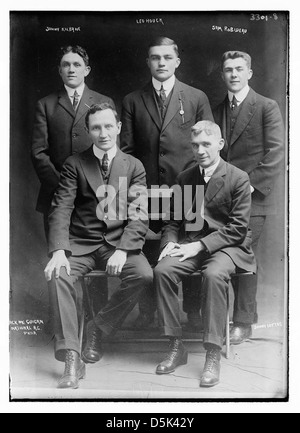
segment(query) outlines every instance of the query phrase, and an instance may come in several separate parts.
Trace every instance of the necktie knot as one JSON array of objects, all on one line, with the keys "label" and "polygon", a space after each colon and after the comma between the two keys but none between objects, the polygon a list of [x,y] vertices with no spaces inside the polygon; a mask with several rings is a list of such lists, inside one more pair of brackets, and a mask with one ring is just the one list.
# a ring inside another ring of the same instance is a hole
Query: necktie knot
[{"label": "necktie knot", "polygon": [[109,166],[108,163],[108,155],[109,154],[105,153],[102,160],[102,169],[105,175],[106,174],[107,174]]},{"label": "necktie knot", "polygon": [[73,97],[73,107],[76,112],[79,102],[79,95],[75,89],[75,91]]},{"label": "necktie knot", "polygon": [[231,110],[234,111],[238,106],[238,102],[234,94],[231,104]]}]

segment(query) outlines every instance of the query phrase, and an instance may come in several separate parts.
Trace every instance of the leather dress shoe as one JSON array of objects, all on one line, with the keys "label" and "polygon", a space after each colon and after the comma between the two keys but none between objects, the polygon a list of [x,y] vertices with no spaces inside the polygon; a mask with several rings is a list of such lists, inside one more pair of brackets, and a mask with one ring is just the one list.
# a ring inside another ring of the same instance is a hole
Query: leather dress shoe
[{"label": "leather dress shoe", "polygon": [[173,339],[170,344],[170,351],[167,356],[165,360],[157,367],[156,374],[160,375],[173,373],[177,367],[182,365],[186,365],[188,361],[188,353],[185,348],[181,340],[177,339]]},{"label": "leather dress shoe", "polygon": [[133,323],[134,328],[142,330],[143,329],[148,329],[150,325],[154,322],[154,313],[140,313],[134,324]]},{"label": "leather dress shoe", "polygon": [[193,312],[187,314],[188,321],[185,327],[187,331],[198,332],[204,331],[203,330],[203,324],[201,316],[199,312]]},{"label": "leather dress shoe", "polygon": [[211,349],[207,351],[205,367],[202,376],[201,375],[200,387],[210,388],[215,386],[219,384],[220,380],[220,371],[221,351],[218,349]]},{"label": "leather dress shoe", "polygon": [[233,345],[239,345],[251,338],[252,334],[252,327],[248,325],[234,325],[230,333],[230,343]]},{"label": "leather dress shoe", "polygon": [[79,380],[84,379],[86,375],[86,366],[81,360],[78,353],[74,351],[67,350],[65,364],[65,371],[58,384],[58,389],[77,389],[79,386]]},{"label": "leather dress shoe", "polygon": [[87,341],[84,349],[82,355],[82,360],[87,364],[94,364],[100,361],[103,356],[103,352],[101,342],[102,333],[99,328],[95,325],[94,321],[90,321],[87,325]]}]

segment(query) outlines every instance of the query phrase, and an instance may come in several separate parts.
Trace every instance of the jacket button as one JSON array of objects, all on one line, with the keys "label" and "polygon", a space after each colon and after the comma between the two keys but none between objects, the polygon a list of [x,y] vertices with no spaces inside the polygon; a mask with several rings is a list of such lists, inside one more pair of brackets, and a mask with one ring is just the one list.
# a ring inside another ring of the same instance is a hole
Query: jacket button
[{"label": "jacket button", "polygon": [[165,169],[161,168],[160,171],[161,174],[164,174],[165,173]]},{"label": "jacket button", "polygon": [[161,152],[160,155],[162,157],[164,157],[166,155],[165,152]]},{"label": "jacket button", "polygon": [[73,133],[72,136],[72,138],[77,138],[78,136],[78,134],[77,133]]}]

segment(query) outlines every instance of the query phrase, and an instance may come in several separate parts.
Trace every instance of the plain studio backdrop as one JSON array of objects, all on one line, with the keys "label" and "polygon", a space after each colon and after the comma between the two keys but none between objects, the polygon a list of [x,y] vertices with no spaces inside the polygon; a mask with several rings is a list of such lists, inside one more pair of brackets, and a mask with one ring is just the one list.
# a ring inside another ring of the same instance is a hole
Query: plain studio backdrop
[{"label": "plain studio backdrop", "polygon": [[[48,260],[42,216],[35,211],[39,182],[33,168],[30,156],[31,141],[36,102],[41,98],[55,91],[62,85],[56,62],[56,54],[59,47],[67,44],[84,46],[90,57],[92,71],[87,80],[87,84],[91,89],[113,98],[120,113],[123,98],[129,93],[145,85],[151,78],[146,63],[148,43],[154,36],[165,35],[175,40],[179,46],[182,63],[177,72],[178,79],[205,92],[213,108],[225,98],[226,90],[220,74],[220,62],[223,52],[230,50],[243,50],[252,55],[254,75],[250,84],[257,92],[278,102],[285,124],[287,119],[288,35],[288,21],[285,13],[255,15],[244,12],[147,13],[143,12],[126,13],[32,12],[13,12],[11,16],[11,189],[11,318],[15,320],[29,317],[46,321],[48,296],[43,271]],[[259,250],[259,261],[261,265],[259,291],[272,289],[272,297],[276,293],[278,310],[274,312],[274,319],[282,321],[284,306],[286,243],[286,223],[287,197],[284,184],[285,172],[278,180],[278,214],[268,218]]]}]

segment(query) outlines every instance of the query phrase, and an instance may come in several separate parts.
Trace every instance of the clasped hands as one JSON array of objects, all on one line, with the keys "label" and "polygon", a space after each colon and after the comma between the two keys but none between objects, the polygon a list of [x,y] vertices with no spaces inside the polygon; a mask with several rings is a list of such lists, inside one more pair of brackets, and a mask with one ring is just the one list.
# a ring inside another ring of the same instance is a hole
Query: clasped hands
[{"label": "clasped hands", "polygon": [[200,242],[195,242],[187,244],[180,244],[172,242],[169,242],[162,252],[159,258],[159,262],[164,258],[168,256],[171,257],[180,257],[179,262],[183,262],[188,259],[195,257],[202,251],[204,251],[204,245]]},{"label": "clasped hands", "polygon": [[[54,251],[52,258],[48,264],[45,270],[45,277],[48,282],[52,280],[53,275],[55,275],[55,278],[58,279],[60,275],[60,270],[64,267],[69,277],[71,274],[71,268],[69,260],[67,258],[64,250]],[[115,277],[119,276],[122,272],[123,268],[126,263],[128,254],[126,251],[120,250],[116,250],[107,263],[106,271],[109,276]]]}]

